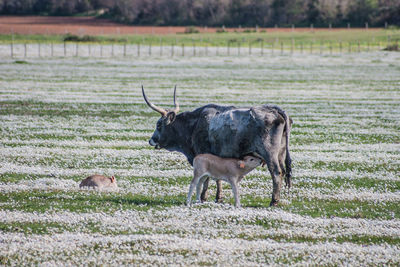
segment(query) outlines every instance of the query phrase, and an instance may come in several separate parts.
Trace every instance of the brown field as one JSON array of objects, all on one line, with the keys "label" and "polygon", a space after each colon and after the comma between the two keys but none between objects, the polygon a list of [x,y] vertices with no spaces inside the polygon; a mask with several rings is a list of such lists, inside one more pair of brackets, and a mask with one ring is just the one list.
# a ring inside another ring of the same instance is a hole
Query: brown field
[{"label": "brown field", "polygon": [[[65,34],[67,33],[79,35],[104,35],[133,34],[171,34],[182,33],[185,31],[185,27],[171,26],[130,26],[116,23],[106,19],[100,19],[92,17],[51,17],[29,16],[0,16],[0,34],[9,34],[13,33],[20,34]],[[298,32],[311,31],[311,28],[259,28],[259,30],[265,30],[269,32],[283,32],[294,31]],[[215,32],[218,28],[204,27],[196,27],[199,31],[204,33],[208,32],[210,33]],[[332,29],[322,28],[313,28],[314,31],[343,30],[343,28],[336,28]],[[226,28],[227,31],[239,31],[245,29],[231,28]]]}]

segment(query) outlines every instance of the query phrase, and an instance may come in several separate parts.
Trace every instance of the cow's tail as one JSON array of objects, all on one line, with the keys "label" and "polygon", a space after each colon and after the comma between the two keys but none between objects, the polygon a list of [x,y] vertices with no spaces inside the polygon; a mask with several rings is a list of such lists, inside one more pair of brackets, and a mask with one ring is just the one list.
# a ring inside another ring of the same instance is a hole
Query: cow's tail
[{"label": "cow's tail", "polygon": [[279,113],[284,117],[285,123],[285,127],[284,129],[286,133],[285,137],[286,139],[286,146],[285,169],[285,182],[288,189],[289,190],[290,189],[292,184],[291,180],[292,174],[292,166],[291,168],[292,163],[291,156],[290,158],[289,143],[291,127],[290,119],[286,112],[282,110],[279,110]]},{"label": "cow's tail", "polygon": [[285,164],[286,170],[285,175],[286,175],[285,179],[288,190],[289,190],[292,184],[291,180],[292,174],[292,169],[291,164],[292,166],[292,160],[290,156],[289,146],[289,142],[291,129],[291,125],[289,116],[284,111],[285,117],[286,137],[286,153]]}]

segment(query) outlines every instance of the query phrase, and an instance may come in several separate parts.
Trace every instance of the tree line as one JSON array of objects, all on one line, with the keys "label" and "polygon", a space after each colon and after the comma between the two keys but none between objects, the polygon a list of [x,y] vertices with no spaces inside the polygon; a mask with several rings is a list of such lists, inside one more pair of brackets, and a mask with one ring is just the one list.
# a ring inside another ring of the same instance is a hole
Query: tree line
[{"label": "tree line", "polygon": [[294,24],[298,27],[304,26],[325,27],[329,25],[335,27],[364,27],[366,22],[371,27],[377,26],[394,25],[400,26],[400,0],[394,0],[253,0],[0,0],[0,14],[69,16],[74,15],[96,14],[123,23],[141,25],[189,25],[200,26],[253,27],[257,25],[261,27],[289,27]]}]

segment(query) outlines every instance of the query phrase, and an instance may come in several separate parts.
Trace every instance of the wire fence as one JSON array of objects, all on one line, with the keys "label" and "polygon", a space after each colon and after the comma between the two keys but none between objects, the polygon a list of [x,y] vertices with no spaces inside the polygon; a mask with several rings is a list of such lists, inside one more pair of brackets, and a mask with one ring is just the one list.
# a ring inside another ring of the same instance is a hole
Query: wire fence
[{"label": "wire fence", "polygon": [[106,44],[100,43],[72,43],[68,42],[60,43],[12,43],[0,45],[0,57],[7,57],[15,58],[50,57],[135,57],[150,56],[175,57],[179,56],[183,57],[192,56],[245,56],[253,55],[260,56],[278,54],[315,54],[328,55],[350,53],[357,53],[375,51],[386,49],[395,50],[399,49],[398,41],[390,42],[335,42],[331,41],[325,42],[314,42],[304,43],[291,41],[291,43],[283,42],[271,42],[257,41],[244,43],[238,42],[228,42],[222,46],[210,46],[207,44],[199,45],[195,43],[189,45],[182,43],[166,45],[154,45],[150,43],[125,44],[117,43]]}]

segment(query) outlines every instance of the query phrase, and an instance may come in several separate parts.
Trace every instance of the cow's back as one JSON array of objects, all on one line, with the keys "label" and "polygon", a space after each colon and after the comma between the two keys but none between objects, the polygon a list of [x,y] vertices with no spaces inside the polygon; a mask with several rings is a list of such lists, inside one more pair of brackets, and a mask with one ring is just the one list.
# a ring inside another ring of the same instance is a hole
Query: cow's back
[{"label": "cow's back", "polygon": [[[223,112],[217,113],[209,119],[208,136],[208,141],[210,144],[211,153],[223,157],[227,157],[240,158],[247,154],[253,153],[258,151],[257,147],[264,146],[269,134],[274,133],[278,125],[284,124],[284,120],[279,114],[277,106],[269,105],[263,105],[250,108],[235,108],[227,110]],[[282,136],[282,133],[277,133],[279,140]]]}]

